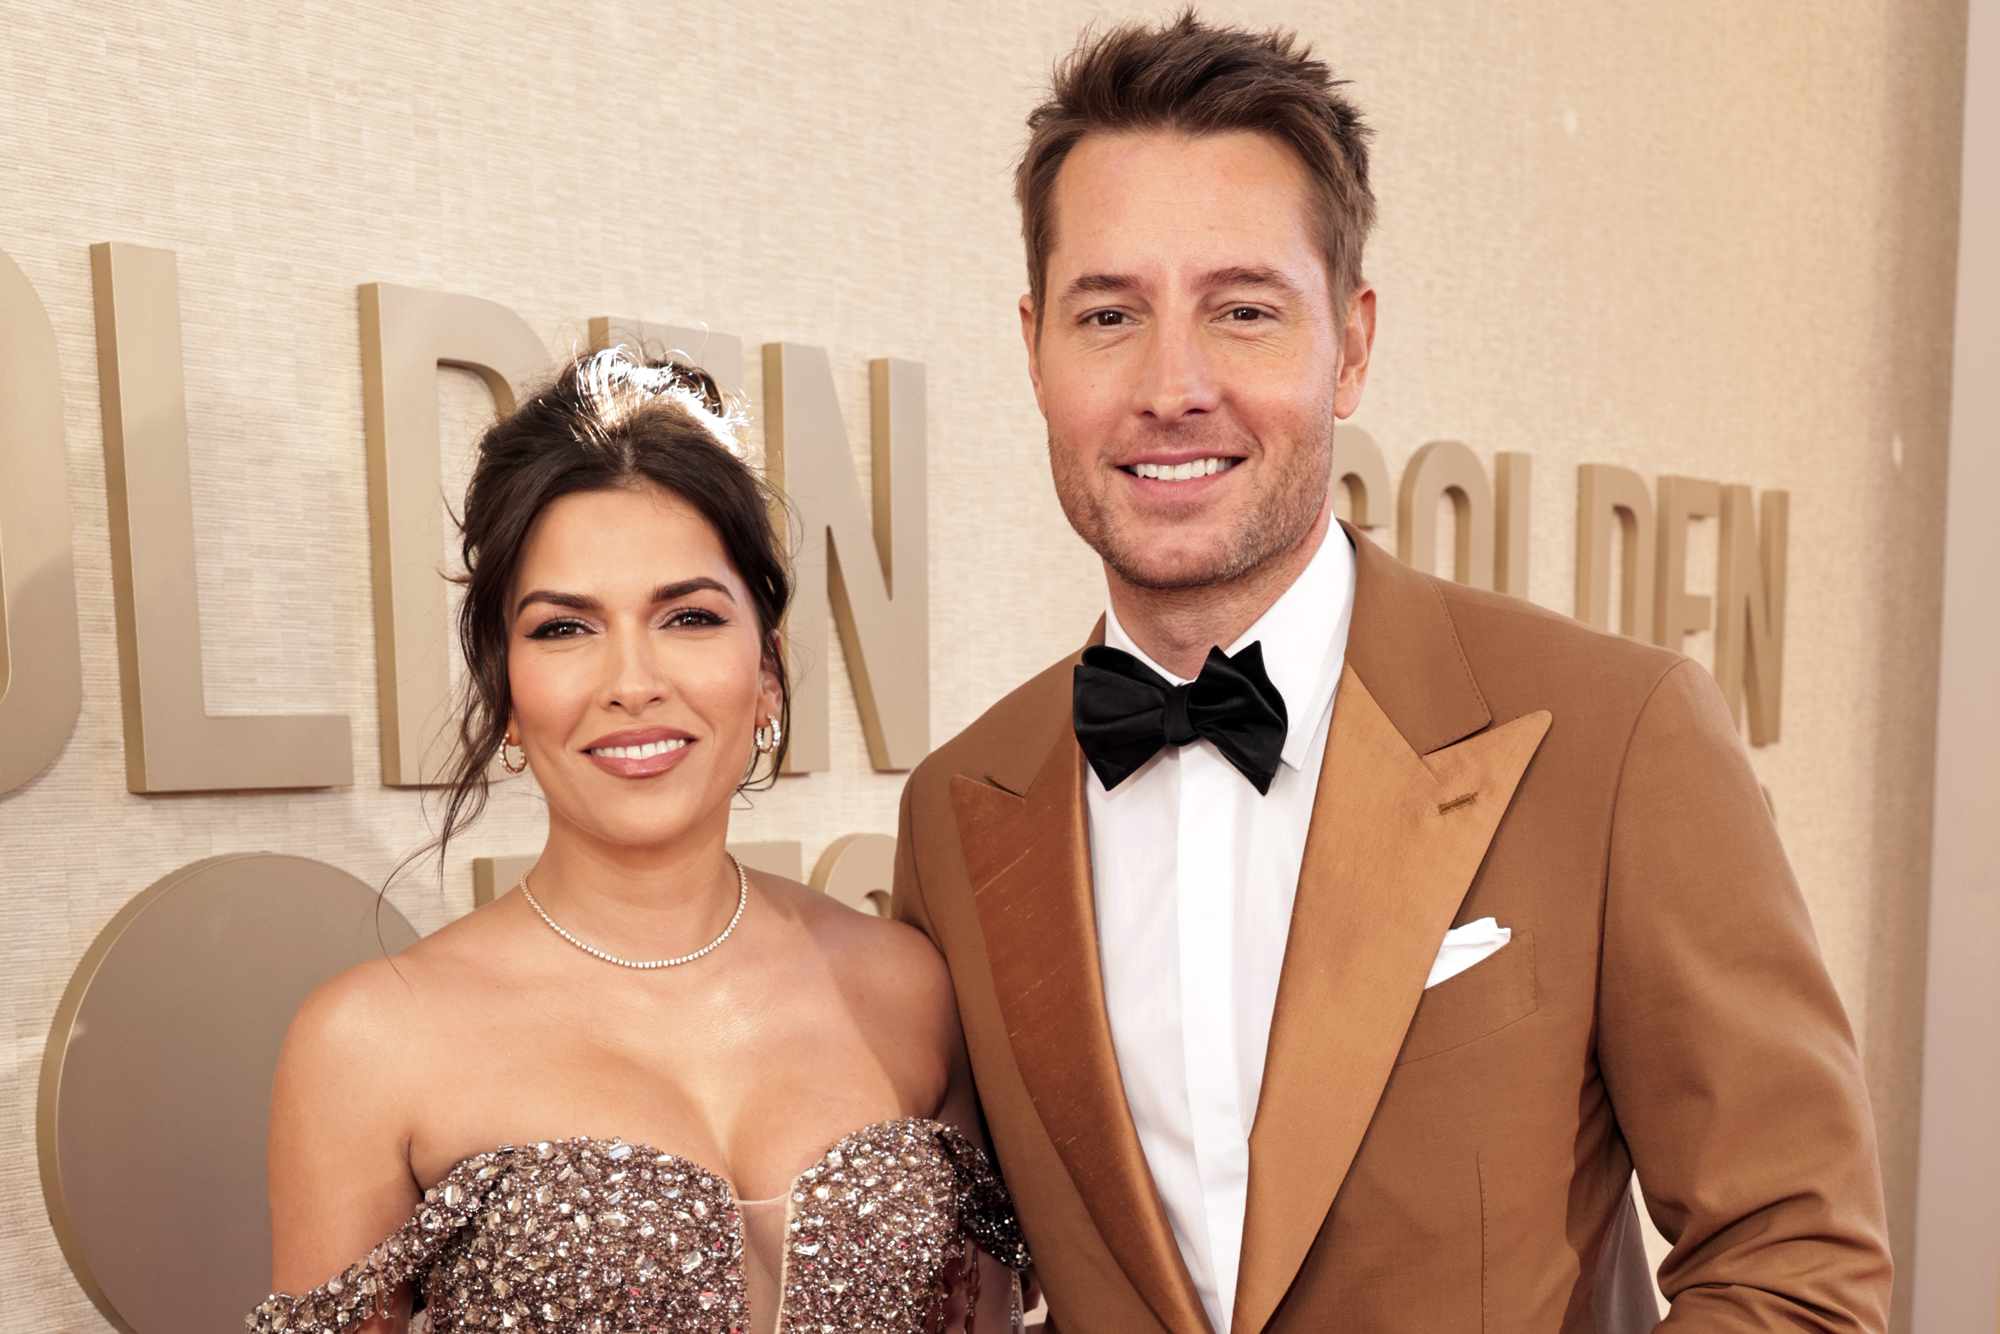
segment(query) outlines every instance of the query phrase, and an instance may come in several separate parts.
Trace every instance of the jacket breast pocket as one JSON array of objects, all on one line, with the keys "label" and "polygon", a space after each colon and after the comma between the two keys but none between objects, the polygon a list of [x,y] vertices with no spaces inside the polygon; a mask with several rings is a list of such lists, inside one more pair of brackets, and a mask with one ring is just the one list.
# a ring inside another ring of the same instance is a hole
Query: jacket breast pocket
[{"label": "jacket breast pocket", "polygon": [[1416,1009],[1395,1064],[1402,1065],[1439,1055],[1487,1036],[1535,1012],[1538,1002],[1533,933],[1516,927],[1507,945],[1463,972],[1425,991]]}]

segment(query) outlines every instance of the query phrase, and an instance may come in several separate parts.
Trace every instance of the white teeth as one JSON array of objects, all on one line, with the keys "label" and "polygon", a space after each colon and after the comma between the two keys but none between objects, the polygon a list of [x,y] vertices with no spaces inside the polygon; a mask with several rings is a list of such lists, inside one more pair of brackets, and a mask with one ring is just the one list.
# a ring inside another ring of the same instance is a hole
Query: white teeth
[{"label": "white teeth", "polygon": [[642,759],[654,757],[682,748],[687,744],[687,739],[676,739],[655,741],[636,746],[611,746],[594,748],[589,753],[610,758],[633,759]]},{"label": "white teeth", "polygon": [[1229,467],[1229,462],[1218,456],[1174,465],[1143,463],[1132,465],[1132,470],[1138,477],[1151,480],[1186,481],[1213,475]]}]

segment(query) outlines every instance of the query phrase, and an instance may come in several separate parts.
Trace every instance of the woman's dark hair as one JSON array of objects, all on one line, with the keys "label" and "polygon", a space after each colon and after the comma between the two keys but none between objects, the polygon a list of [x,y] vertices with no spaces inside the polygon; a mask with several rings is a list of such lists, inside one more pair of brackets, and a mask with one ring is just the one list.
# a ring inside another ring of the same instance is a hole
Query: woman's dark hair
[{"label": "woman's dark hair", "polygon": [[[458,636],[467,670],[458,710],[459,747],[447,776],[441,826],[433,845],[441,857],[450,841],[482,813],[489,793],[488,767],[506,737],[510,713],[508,598],[532,524],[550,503],[570,493],[656,485],[691,506],[715,531],[732,565],[749,588],[768,669],[779,682],[782,731],[790,731],[790,687],[777,633],[791,596],[791,575],[773,518],[783,501],[739,455],[728,410],[714,380],[705,371],[665,359],[639,361],[617,347],[573,360],[546,386],[492,425],[482,436],[460,523],[465,595],[458,614]],[[747,777],[740,791],[769,786],[783,763],[785,743],[782,738],[765,774]]]}]

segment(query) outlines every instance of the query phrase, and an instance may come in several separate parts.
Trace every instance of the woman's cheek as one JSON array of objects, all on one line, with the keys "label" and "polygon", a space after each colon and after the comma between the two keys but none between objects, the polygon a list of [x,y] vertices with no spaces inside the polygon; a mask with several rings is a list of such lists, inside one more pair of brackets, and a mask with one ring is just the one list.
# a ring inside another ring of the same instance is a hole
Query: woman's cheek
[{"label": "woman's cheek", "polygon": [[578,710],[577,692],[573,665],[530,652],[516,652],[510,656],[510,693],[516,724],[525,736],[565,738],[572,729],[572,721]]},{"label": "woman's cheek", "polygon": [[712,730],[720,737],[741,732],[746,738],[752,725],[761,683],[758,660],[749,654],[733,653],[726,656],[719,654],[690,673],[686,680],[685,691],[690,704],[694,705]]}]

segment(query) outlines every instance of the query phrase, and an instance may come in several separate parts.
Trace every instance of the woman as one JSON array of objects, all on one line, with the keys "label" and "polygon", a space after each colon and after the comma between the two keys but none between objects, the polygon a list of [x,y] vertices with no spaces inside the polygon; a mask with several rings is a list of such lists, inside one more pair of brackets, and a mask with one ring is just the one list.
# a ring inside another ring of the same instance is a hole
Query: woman
[{"label": "woman", "polygon": [[617,349],[582,358],[483,437],[462,523],[467,588],[458,623],[468,671],[460,764],[448,796],[441,846],[479,813],[490,759],[530,772],[548,802],[548,842],[517,889],[389,959],[342,974],[310,997],[291,1027],[277,1071],[269,1155],[277,1288],[248,1320],[253,1331],[399,1331],[420,1291],[434,1330],[936,1330],[968,1305],[989,1331],[1019,1313],[1015,1285],[972,1242],[1019,1270],[1027,1261],[1010,1208],[983,1154],[949,979],[928,941],[907,928],[859,914],[788,880],[746,872],[726,851],[731,801],[782,762],[788,691],[777,631],[791,588],[762,484],[744,463],[711,378],[673,363],[644,365]]}]

